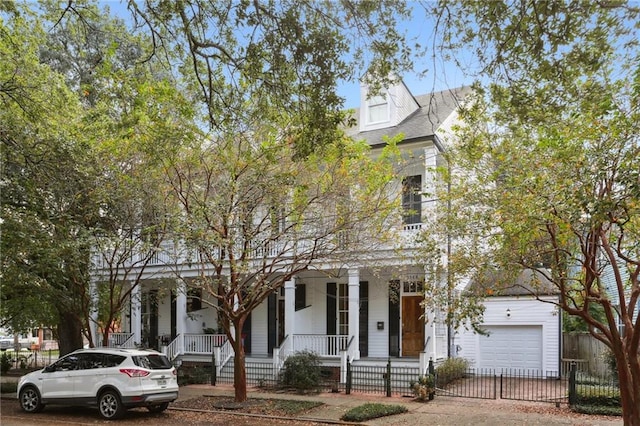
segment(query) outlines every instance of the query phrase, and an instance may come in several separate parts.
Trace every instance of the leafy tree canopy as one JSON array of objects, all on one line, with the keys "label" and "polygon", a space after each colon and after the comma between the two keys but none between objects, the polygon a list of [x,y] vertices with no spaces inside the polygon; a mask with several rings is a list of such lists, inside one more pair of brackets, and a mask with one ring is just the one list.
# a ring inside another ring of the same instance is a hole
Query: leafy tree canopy
[{"label": "leafy tree canopy", "polygon": [[[444,175],[452,190],[442,192],[451,207],[446,216],[469,254],[483,259],[488,265],[508,270],[535,269],[553,283],[560,297],[559,306],[568,314],[580,317],[594,336],[609,345],[616,358],[621,386],[625,424],[640,424],[640,322],[637,315],[640,296],[640,88],[639,9],[631,2],[451,2],[442,0],[432,9],[441,19],[441,46],[470,49],[478,60],[479,82],[475,101],[468,103],[463,111],[465,126],[459,128],[460,144],[452,149]],[[625,324],[621,332],[618,321]]]}]

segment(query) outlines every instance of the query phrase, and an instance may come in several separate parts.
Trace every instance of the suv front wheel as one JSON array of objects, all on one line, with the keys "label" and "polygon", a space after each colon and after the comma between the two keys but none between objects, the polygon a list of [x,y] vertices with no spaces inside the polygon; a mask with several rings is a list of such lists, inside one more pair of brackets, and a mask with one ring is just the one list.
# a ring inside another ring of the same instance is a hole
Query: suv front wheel
[{"label": "suv front wheel", "polygon": [[44,408],[44,405],[42,404],[40,395],[38,391],[35,387],[31,386],[25,386],[20,392],[19,399],[22,410],[29,413],[36,413],[40,411]]},{"label": "suv front wheel", "polygon": [[113,390],[108,390],[99,395],[98,401],[98,406],[100,414],[104,419],[111,420],[119,419],[124,415],[126,410],[121,401],[119,396],[117,392]]}]

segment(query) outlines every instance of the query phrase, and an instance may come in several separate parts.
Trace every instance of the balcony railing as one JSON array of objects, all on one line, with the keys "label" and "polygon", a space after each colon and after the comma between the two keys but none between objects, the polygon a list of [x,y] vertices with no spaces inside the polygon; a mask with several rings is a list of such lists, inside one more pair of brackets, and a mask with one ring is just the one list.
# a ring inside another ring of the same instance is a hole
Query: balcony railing
[{"label": "balcony railing", "polygon": [[[197,253],[189,250],[179,244],[167,241],[154,251],[147,260],[149,254],[144,252],[134,253],[125,258],[118,261],[118,267],[140,267],[146,260],[149,267],[160,267],[175,264],[199,264],[204,259],[199,259]],[[284,240],[284,236],[279,240],[266,240],[258,239],[249,243],[250,250],[248,258],[253,259],[259,259],[294,256],[296,252],[312,250],[315,246],[313,238],[305,239],[305,235],[296,237],[295,244]],[[418,231],[422,230],[422,223],[404,225],[399,232],[399,238],[393,243],[383,243],[379,248],[397,248],[397,242],[401,242],[400,246],[404,247],[411,246]],[[334,243],[338,249],[342,247],[346,248],[357,242],[357,236],[347,231],[343,231],[334,235]],[[110,264],[99,250],[93,253],[93,265],[101,271],[115,266]],[[220,248],[214,246],[210,250],[213,258],[220,258],[221,252]],[[107,248],[104,255],[111,256],[111,252]]]},{"label": "balcony railing", "polygon": [[403,225],[403,229],[404,231],[413,232],[420,231],[422,228],[422,223],[413,223],[411,224],[405,224]]}]

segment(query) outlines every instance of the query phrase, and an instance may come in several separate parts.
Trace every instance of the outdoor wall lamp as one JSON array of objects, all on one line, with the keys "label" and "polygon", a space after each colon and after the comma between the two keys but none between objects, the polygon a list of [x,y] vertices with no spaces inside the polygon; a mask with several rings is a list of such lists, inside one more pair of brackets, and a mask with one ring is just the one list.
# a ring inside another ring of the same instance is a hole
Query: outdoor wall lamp
[{"label": "outdoor wall lamp", "polygon": [[511,316],[511,312],[509,308],[508,307],[506,311],[506,315],[509,319]]}]

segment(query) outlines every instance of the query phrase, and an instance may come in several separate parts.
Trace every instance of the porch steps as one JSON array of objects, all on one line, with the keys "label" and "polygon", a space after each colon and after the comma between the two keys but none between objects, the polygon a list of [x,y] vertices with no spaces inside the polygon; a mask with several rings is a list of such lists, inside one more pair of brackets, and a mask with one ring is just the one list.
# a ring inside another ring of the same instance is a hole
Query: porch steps
[{"label": "porch steps", "polygon": [[[247,384],[252,385],[260,385],[266,383],[270,383],[275,380],[274,373],[274,369],[272,360],[263,358],[247,358],[245,362],[247,379]],[[233,356],[224,366],[217,378],[221,383],[233,383],[234,373],[234,360]]]}]

